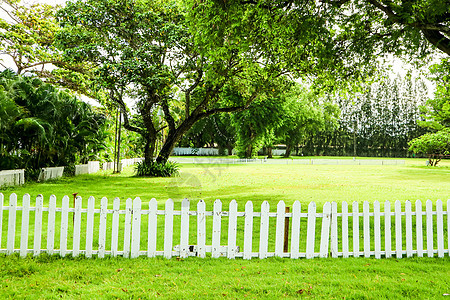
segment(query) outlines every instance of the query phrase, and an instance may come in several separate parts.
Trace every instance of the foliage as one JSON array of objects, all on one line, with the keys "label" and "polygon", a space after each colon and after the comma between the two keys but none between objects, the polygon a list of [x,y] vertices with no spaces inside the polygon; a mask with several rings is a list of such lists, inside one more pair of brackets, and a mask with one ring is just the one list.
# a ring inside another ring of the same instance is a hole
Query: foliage
[{"label": "foliage", "polygon": [[138,162],[135,168],[136,176],[141,177],[168,177],[177,176],[179,173],[179,166],[176,162],[168,161],[165,163],[160,163],[155,161],[150,163],[145,161],[141,162]]},{"label": "foliage", "polygon": [[429,158],[429,164],[432,166],[436,166],[441,159],[446,155],[450,155],[450,128],[446,128],[441,130],[434,133],[428,133],[421,136],[409,142],[410,147],[409,150],[415,153],[422,153],[426,154]]},{"label": "foliage", "polygon": [[87,104],[78,100],[72,95],[34,77],[23,77],[15,74],[8,69],[0,73],[0,102],[6,109],[1,113],[6,115],[0,119],[0,154],[2,158],[0,162],[0,168],[7,169],[24,168],[34,170],[48,166],[68,166],[80,162],[84,163],[97,157],[99,151],[104,149],[103,142],[105,138],[104,128],[105,124],[105,115],[96,112]]},{"label": "foliage", "polygon": [[365,156],[402,157],[407,156],[408,141],[427,132],[418,126],[420,114],[419,107],[425,103],[427,96],[426,86],[421,78],[407,75],[404,79],[397,76],[392,78],[386,73],[380,73],[378,81],[368,81],[361,85],[363,91],[359,92],[338,94],[331,100],[338,105],[341,112],[338,121],[340,126],[336,129],[330,130],[331,126],[325,126],[325,130],[308,136],[307,141],[302,151],[307,155],[342,155]]},{"label": "foliage", "polygon": [[428,100],[426,106],[422,107],[422,117],[425,119],[419,123],[420,126],[434,130],[432,131],[439,130],[450,127],[450,59],[444,59],[438,64],[436,64],[431,67],[432,79],[436,84],[436,89],[434,98]]},{"label": "foliage", "polygon": [[[28,71],[34,71],[42,73],[44,65],[49,64],[55,61],[55,50],[53,43],[55,32],[59,29],[54,17],[54,12],[55,8],[46,4],[21,5],[19,1],[11,0],[0,0],[3,9],[4,18],[0,19],[0,52],[7,55],[13,62],[16,68],[18,75]],[[41,67],[40,71],[35,67]]]}]

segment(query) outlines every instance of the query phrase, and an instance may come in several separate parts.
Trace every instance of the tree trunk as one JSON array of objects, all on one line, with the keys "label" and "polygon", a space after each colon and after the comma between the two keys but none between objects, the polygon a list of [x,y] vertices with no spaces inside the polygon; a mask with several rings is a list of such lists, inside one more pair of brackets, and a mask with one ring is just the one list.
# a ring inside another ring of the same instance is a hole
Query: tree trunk
[{"label": "tree trunk", "polygon": [[287,146],[286,144],[286,149],[284,157],[286,158],[290,157],[291,152],[292,148],[292,147],[289,143]]},{"label": "tree trunk", "polygon": [[228,151],[228,155],[231,156],[232,154],[232,152],[233,148],[231,144],[228,144],[227,147]]},{"label": "tree trunk", "polygon": [[268,147],[267,150],[267,158],[273,158],[272,149],[272,147]]},{"label": "tree trunk", "polygon": [[156,143],[156,139],[153,139],[153,140],[149,137],[147,137],[146,143],[144,147],[144,160],[146,164],[149,164],[154,161],[153,160],[155,149]]}]

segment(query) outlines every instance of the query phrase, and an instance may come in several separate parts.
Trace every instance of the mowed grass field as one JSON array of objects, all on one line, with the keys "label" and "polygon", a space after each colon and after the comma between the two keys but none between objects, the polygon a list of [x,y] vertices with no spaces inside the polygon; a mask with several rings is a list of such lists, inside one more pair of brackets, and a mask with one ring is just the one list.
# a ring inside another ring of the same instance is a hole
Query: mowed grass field
[{"label": "mowed grass field", "polygon": [[[205,258],[172,259],[154,258],[125,259],[121,258],[92,259],[49,256],[21,259],[16,256],[0,256],[0,298],[51,298],[102,299],[106,298],[123,299],[148,299],[158,297],[171,299],[210,298],[291,298],[304,297],[330,299],[432,299],[445,298],[444,294],[450,294],[450,260],[447,253],[445,258],[368,259],[364,258],[296,260],[272,258],[264,260],[254,259],[249,261]],[[405,165],[395,166],[284,165],[181,165],[179,178],[140,178],[132,177],[133,172],[131,167],[118,176],[107,172],[44,183],[28,183],[21,187],[4,188],[0,190],[5,196],[5,206],[11,193],[17,193],[19,204],[24,193],[30,193],[32,206],[38,194],[44,194],[44,203],[48,203],[49,195],[56,194],[59,206],[62,197],[77,192],[83,199],[83,207],[87,206],[87,197],[94,196],[98,207],[101,197],[108,197],[111,206],[113,198],[118,197],[122,199],[140,197],[144,203],[156,197],[161,210],[168,197],[175,200],[175,209],[179,209],[180,199],[189,198],[193,210],[199,198],[206,201],[207,209],[212,210],[215,199],[221,199],[225,211],[233,198],[239,203],[239,211],[243,211],[246,201],[252,201],[258,212],[263,201],[267,200],[274,212],[277,202],[283,199],[289,207],[296,199],[305,206],[311,201],[318,203],[318,211],[326,201],[349,202],[399,200],[403,203],[407,200],[442,200],[446,210],[446,202],[450,197],[450,162],[444,161],[436,168],[425,166],[425,159],[407,159]],[[4,213],[2,249],[6,244],[5,220],[8,214]],[[163,226],[162,220],[158,225]]]}]

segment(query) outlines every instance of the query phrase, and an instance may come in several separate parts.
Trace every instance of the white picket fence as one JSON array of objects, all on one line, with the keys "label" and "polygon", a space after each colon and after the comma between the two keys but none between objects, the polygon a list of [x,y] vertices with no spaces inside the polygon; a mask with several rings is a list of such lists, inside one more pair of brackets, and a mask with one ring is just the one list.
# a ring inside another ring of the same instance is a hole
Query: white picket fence
[{"label": "white picket fence", "polygon": [[[339,213],[335,202],[324,204],[322,212],[318,212],[314,202],[309,203],[307,212],[302,212],[302,204],[297,201],[293,204],[291,212],[286,212],[285,202],[281,201],[277,204],[276,212],[270,212],[269,202],[264,201],[259,212],[254,210],[253,203],[248,201],[243,212],[238,212],[238,203],[234,200],[230,202],[228,211],[224,211],[220,200],[215,200],[213,211],[206,211],[206,203],[202,200],[197,203],[196,210],[192,210],[188,199],[181,201],[181,210],[174,210],[174,202],[170,199],[166,201],[164,210],[159,210],[157,201],[153,198],[148,204],[148,208],[143,208],[140,198],[125,200],[125,209],[121,209],[121,203],[118,198],[114,199],[111,210],[106,197],[101,199],[100,209],[95,208],[95,198],[89,197],[86,209],[82,207],[82,199],[77,197],[73,208],[69,208],[69,197],[63,197],[61,207],[56,207],[56,197],[51,195],[48,207],[43,206],[43,195],[37,196],[35,208],[30,206],[30,196],[26,194],[19,208],[16,194],[10,194],[9,206],[3,206],[4,196],[0,192],[0,246],[4,211],[8,211],[6,248],[1,248],[0,253],[12,254],[18,252],[22,258],[31,252],[36,256],[43,252],[54,254],[92,257],[97,254],[101,259],[104,255],[131,257],[146,256],[183,257],[192,256],[205,257],[208,251],[214,258],[225,256],[231,259],[239,257],[245,259],[270,257],[274,256],[294,258],[335,257],[388,257],[434,256],[442,257],[449,254],[450,242],[450,220],[449,215],[450,199],[447,203],[447,211],[443,210],[442,200],[436,201],[435,210],[431,201],[427,201],[424,210],[421,201],[416,201],[414,211],[411,202],[406,201],[402,210],[402,202],[396,201],[392,210],[390,201],[384,202],[384,213],[376,200],[372,205],[365,201],[360,212],[359,203],[353,202],[350,213],[348,203],[343,202]],[[17,211],[21,211],[20,245],[16,245],[16,226],[18,222]],[[164,239],[157,244],[158,222],[164,222]],[[189,241],[189,227],[196,224],[196,241]],[[46,248],[41,248],[43,231],[47,233]],[[55,232],[59,232],[59,249],[55,248]],[[283,250],[287,235],[290,246],[288,252]],[[180,219],[178,232],[174,226],[174,217]],[[30,214],[34,210],[34,229],[30,223]],[[212,228],[207,230],[207,218],[212,218]],[[276,219],[275,226],[269,226],[271,217]],[[33,248],[28,247],[29,238],[33,237]],[[85,222],[85,231],[81,231],[81,221]],[[290,226],[285,226],[286,220],[290,220]],[[123,233],[123,237],[119,236],[119,227]],[[174,236],[179,236],[179,241],[174,241]],[[68,249],[69,239],[73,249]],[[236,238],[243,231],[243,238]],[[85,240],[84,250],[80,243]],[[205,243],[211,239],[211,246]],[[227,228],[222,228],[222,224],[227,224]],[[94,235],[95,228],[98,235]]]}]

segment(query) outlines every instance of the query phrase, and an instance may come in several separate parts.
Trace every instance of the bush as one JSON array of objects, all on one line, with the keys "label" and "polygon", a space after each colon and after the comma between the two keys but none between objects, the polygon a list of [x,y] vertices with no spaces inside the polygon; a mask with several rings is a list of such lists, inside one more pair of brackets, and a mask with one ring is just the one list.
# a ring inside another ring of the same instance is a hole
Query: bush
[{"label": "bush", "polygon": [[135,165],[136,176],[143,177],[166,177],[177,176],[179,173],[179,166],[176,162],[168,161],[165,163],[158,163],[154,161],[147,163],[144,161],[142,162],[138,162],[136,166]]}]

